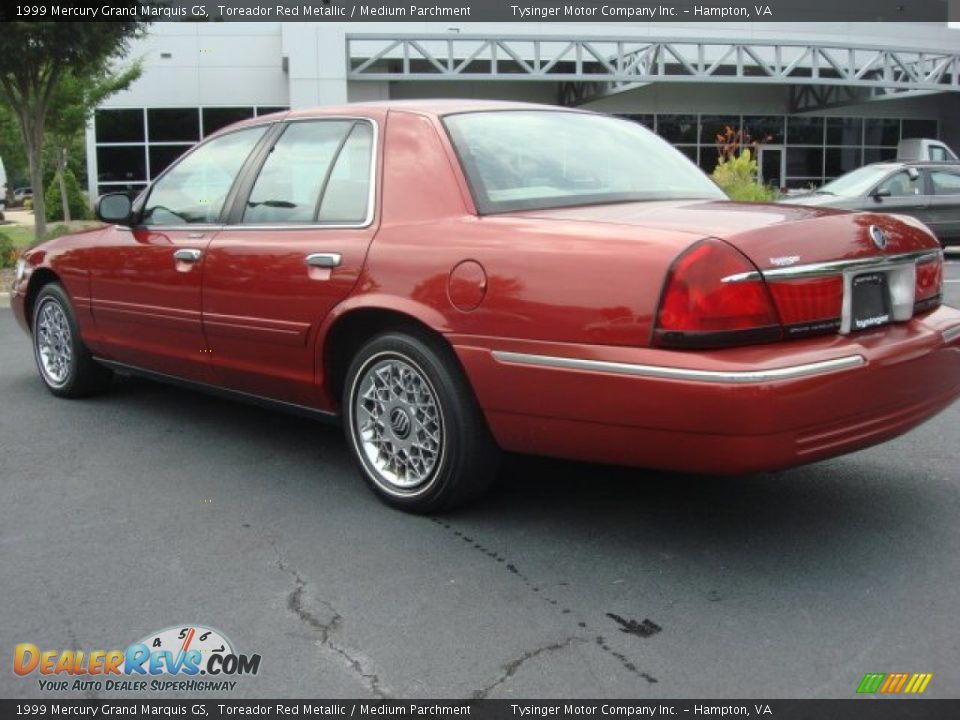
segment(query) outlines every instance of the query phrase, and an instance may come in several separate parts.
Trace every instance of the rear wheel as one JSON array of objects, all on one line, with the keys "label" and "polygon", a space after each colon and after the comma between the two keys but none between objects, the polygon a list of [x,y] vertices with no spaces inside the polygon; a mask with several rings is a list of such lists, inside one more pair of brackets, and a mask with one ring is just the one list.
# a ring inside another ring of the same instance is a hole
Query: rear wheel
[{"label": "rear wheel", "polygon": [[62,287],[56,283],[50,283],[41,288],[35,300],[32,325],[34,353],[40,376],[51,393],[61,397],[74,398],[88,396],[104,391],[109,384],[113,372],[95,362],[81,338],[70,301]]},{"label": "rear wheel", "polygon": [[347,441],[368,484],[385,503],[406,511],[424,513],[454,508],[475,499],[487,489],[495,477],[500,455],[470,387],[450,349],[426,335],[391,332],[372,338],[359,351],[348,370],[344,387],[343,408]]}]

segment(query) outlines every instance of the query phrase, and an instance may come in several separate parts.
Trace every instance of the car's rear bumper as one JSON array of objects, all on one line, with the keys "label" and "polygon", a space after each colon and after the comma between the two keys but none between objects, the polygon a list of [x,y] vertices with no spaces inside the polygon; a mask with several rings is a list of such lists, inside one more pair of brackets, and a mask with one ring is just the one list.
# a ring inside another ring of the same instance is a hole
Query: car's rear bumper
[{"label": "car's rear bumper", "polygon": [[939,412],[960,396],[960,311],[944,307],[922,318],[870,332],[700,353],[453,336],[449,337],[467,372],[496,439],[505,450],[682,471],[733,474],[779,469],[849,452],[899,435]]}]

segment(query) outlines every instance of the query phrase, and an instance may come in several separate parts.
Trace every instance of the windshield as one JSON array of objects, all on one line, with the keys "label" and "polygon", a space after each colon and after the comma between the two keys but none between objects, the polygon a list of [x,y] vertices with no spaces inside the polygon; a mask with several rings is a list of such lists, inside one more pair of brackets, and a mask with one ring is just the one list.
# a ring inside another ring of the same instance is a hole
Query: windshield
[{"label": "windshield", "polygon": [[635,123],[600,115],[558,111],[523,110],[468,113],[447,116],[444,121],[468,179],[479,212],[483,214],[525,209],[539,209],[591,204],[662,199],[726,199],[725,194],[681,153],[656,135]]},{"label": "windshield", "polygon": [[885,177],[891,170],[892,166],[865,166],[844,175],[822,186],[818,192],[826,193],[848,197],[861,196],[871,189]]}]

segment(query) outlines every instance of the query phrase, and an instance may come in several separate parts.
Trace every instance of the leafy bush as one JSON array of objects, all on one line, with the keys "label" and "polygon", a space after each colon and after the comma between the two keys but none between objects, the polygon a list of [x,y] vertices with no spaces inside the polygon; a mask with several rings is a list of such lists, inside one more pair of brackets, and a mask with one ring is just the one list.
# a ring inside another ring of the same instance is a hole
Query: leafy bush
[{"label": "leafy bush", "polygon": [[758,179],[758,166],[749,148],[743,148],[738,155],[727,157],[721,155],[717,166],[712,173],[711,177],[727,194],[732,200],[752,202],[766,202],[773,201],[777,196],[777,191],[773,188],[763,184]]},{"label": "leafy bush", "polygon": [[[86,196],[82,191],[80,185],[72,171],[68,167],[64,172],[64,183],[66,187],[69,208],[72,220],[90,218],[90,212]],[[50,222],[64,219],[63,216],[59,181],[54,177],[45,193],[46,213],[46,220]]]},{"label": "leafy bush", "polygon": [[0,232],[0,268],[4,268],[13,267],[19,254],[11,238]]}]

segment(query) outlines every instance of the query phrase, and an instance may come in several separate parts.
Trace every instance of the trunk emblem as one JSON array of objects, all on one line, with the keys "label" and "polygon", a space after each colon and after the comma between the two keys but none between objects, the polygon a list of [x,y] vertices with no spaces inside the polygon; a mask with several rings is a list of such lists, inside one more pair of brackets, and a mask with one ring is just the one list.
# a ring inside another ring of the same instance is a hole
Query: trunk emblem
[{"label": "trunk emblem", "polygon": [[800,260],[800,256],[782,256],[784,257],[770,258],[771,265],[782,267],[792,265],[796,263]]},{"label": "trunk emblem", "polygon": [[878,250],[883,250],[886,248],[888,241],[887,235],[883,229],[875,225],[871,225],[869,228],[869,234],[875,246]]}]

